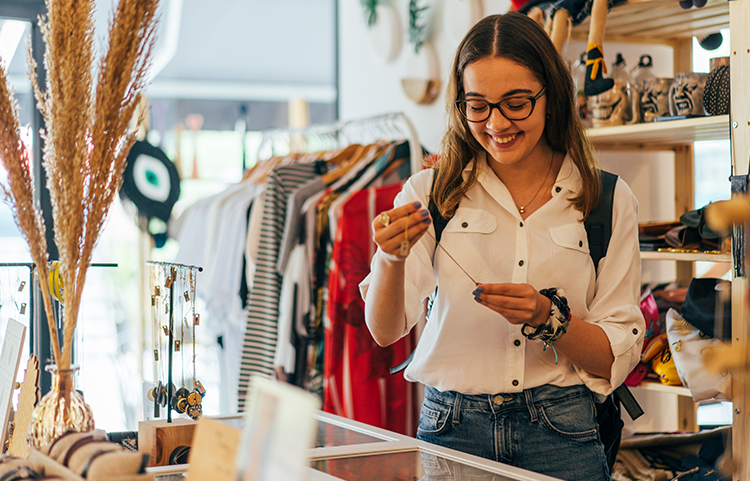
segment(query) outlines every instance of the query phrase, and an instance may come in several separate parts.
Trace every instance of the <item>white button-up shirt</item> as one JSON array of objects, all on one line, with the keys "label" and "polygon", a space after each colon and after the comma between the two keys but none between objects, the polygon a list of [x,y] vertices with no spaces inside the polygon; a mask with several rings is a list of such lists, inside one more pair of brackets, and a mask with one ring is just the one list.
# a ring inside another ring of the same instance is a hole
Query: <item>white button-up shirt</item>
[{"label": "white button-up shirt", "polygon": [[[436,246],[433,225],[413,248],[406,262],[405,294],[407,325],[410,330],[420,319],[423,300],[439,288],[431,313],[411,362],[405,372],[406,379],[434,387],[441,391],[452,390],[468,394],[516,392],[546,384],[569,386],[584,383],[594,392],[607,394],[620,385],[640,359],[645,323],[639,308],[640,266],[637,221],[637,201],[624,180],[618,179],[615,189],[611,238],[606,256],[600,260],[598,276],[589,253],[587,235],[580,214],[568,200],[580,191],[581,177],[573,162],[566,156],[551,192],[553,198],[523,221],[507,188],[481,157],[478,180],[469,190],[442,234],[441,244],[450,256]],[[456,262],[478,283],[527,283],[537,288],[562,287],[573,315],[585,321],[599,325],[608,337],[615,360],[611,369],[611,382],[575,367],[560,354],[557,365],[552,348],[543,349],[543,343],[527,340],[521,333],[521,326],[508,323],[503,316],[476,302],[472,294],[476,286]],[[393,203],[399,206],[419,201],[426,209],[434,171],[428,169],[411,177]],[[370,274],[360,285],[363,297],[372,278]]]}]

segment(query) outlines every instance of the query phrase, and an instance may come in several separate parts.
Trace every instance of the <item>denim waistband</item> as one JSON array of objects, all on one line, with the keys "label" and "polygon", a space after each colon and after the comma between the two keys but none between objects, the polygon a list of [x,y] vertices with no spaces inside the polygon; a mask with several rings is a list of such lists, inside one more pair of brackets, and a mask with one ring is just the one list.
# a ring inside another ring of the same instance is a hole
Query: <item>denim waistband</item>
[{"label": "denim waistband", "polygon": [[481,394],[475,395],[465,394],[454,391],[441,391],[429,386],[425,387],[424,397],[434,402],[450,405],[459,405],[463,408],[485,408],[495,410],[499,408],[524,408],[533,404],[537,405],[550,403],[562,399],[592,393],[585,385],[577,385],[565,387],[550,385],[544,385],[513,393]]}]

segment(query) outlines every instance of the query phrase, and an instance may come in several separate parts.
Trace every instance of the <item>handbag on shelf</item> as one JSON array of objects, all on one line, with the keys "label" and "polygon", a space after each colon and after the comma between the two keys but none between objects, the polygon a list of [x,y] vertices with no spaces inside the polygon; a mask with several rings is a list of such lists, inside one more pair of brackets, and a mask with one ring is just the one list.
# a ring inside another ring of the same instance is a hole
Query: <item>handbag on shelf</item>
[{"label": "handbag on shelf", "polygon": [[670,309],[667,314],[667,334],[677,373],[682,382],[690,391],[694,402],[709,400],[731,400],[732,388],[732,378],[730,372],[712,373],[705,368],[704,356],[708,351],[724,346],[720,340],[711,337],[685,320],[676,310]]}]

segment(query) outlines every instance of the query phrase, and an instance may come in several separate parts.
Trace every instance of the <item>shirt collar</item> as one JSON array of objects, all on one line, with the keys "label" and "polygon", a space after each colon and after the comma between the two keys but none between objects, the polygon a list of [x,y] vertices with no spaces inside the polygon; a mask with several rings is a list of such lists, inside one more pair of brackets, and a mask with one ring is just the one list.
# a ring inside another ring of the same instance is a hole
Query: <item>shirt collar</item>
[{"label": "shirt collar", "polygon": [[[568,154],[566,155],[556,180],[554,186],[566,189],[575,194],[580,192],[582,184],[582,179],[579,171]],[[478,174],[477,178],[480,183],[484,183],[485,177],[489,174],[491,170],[486,159],[487,153],[483,151],[477,154],[474,158],[474,162],[478,162]],[[468,178],[470,172],[473,167],[471,162],[465,166],[463,173],[464,179]]]},{"label": "shirt collar", "polygon": [[555,184],[556,187],[560,187],[566,189],[575,194],[577,194],[581,191],[582,185],[582,179],[579,170],[573,162],[569,155],[566,155],[557,177]]}]

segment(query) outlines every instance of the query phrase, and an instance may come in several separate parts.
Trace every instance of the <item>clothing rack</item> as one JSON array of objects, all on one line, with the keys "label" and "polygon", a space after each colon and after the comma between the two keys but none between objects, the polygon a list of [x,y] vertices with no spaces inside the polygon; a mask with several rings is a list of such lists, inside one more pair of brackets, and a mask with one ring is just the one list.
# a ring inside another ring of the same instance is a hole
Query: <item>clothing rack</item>
[{"label": "clothing rack", "polygon": [[278,155],[285,155],[289,153],[310,152],[342,148],[355,143],[369,143],[379,140],[394,140],[405,139],[409,141],[410,147],[411,170],[412,174],[419,172],[422,168],[422,148],[419,142],[415,127],[405,114],[397,112],[365,118],[326,124],[318,124],[300,128],[271,129],[263,132],[263,136],[258,150],[258,160]]}]

